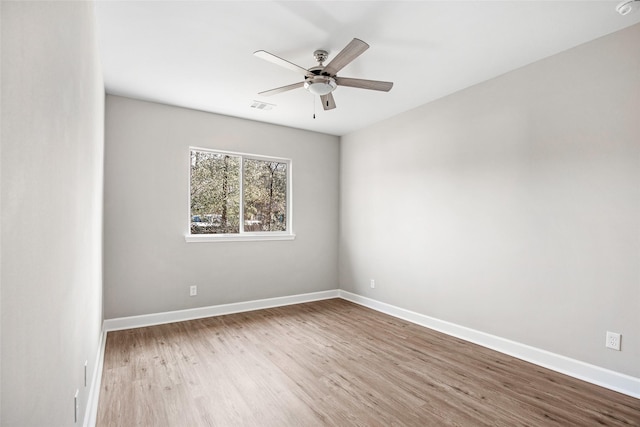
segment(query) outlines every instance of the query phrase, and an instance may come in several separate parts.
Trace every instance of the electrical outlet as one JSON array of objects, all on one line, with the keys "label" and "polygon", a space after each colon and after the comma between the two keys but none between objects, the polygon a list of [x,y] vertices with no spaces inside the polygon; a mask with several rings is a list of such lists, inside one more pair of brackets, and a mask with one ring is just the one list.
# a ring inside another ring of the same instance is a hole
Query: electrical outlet
[{"label": "electrical outlet", "polygon": [[375,281],[376,280],[372,279],[371,278],[370,283],[371,288],[375,288]]},{"label": "electrical outlet", "polygon": [[197,287],[196,285],[192,285],[191,287],[190,285],[189,294],[191,296],[197,296]]},{"label": "electrical outlet", "polygon": [[606,347],[615,350],[620,351],[621,349],[621,334],[607,331],[606,336]]}]

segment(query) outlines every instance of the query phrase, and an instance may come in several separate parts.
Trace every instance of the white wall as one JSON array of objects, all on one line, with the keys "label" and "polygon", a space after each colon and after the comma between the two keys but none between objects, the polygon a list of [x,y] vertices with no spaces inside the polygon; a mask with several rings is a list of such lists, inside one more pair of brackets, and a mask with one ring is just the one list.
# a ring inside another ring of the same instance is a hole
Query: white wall
[{"label": "white wall", "polygon": [[[114,96],[107,96],[105,170],[105,318],[113,318],[313,292],[337,288],[338,190],[339,147],[337,137]],[[293,159],[293,220],[296,239],[292,241],[201,243],[186,243],[184,238],[189,226],[189,146],[228,150]],[[189,297],[188,285],[198,285],[198,297]]]},{"label": "white wall", "polygon": [[0,422],[1,426],[74,426],[73,399],[75,391],[79,389],[80,423],[84,415],[89,388],[84,388],[84,361],[88,361],[90,383],[98,350],[102,318],[102,192],[104,116],[104,88],[96,49],[95,22],[92,2],[12,2],[2,1],[2,148],[1,171],[2,227],[1,262],[2,412]]},{"label": "white wall", "polygon": [[[349,135],[341,140],[340,288],[388,303],[640,378],[640,138],[640,28],[639,24],[486,82]],[[623,333],[622,352],[609,351],[604,346],[606,330]],[[376,279],[376,289],[368,287],[371,278]]]}]

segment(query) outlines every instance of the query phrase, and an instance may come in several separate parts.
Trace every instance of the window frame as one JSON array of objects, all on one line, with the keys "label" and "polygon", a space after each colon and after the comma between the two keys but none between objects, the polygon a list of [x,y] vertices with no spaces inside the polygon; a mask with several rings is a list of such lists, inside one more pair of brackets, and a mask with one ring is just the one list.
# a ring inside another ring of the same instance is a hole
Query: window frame
[{"label": "window frame", "polygon": [[[239,217],[240,225],[238,233],[202,234],[191,234],[190,222],[187,222],[187,230],[185,236],[186,243],[201,242],[219,242],[242,241],[274,241],[291,240],[295,239],[295,234],[293,231],[293,204],[292,199],[293,175],[292,160],[288,158],[260,155],[248,153],[190,146],[188,151],[189,159],[187,163],[188,167],[187,218],[191,219],[191,152],[196,151],[240,157],[240,196]],[[286,163],[287,167],[286,206],[287,218],[285,231],[264,231],[250,232],[244,231],[244,163],[245,159],[264,161],[276,161],[280,163]]]}]

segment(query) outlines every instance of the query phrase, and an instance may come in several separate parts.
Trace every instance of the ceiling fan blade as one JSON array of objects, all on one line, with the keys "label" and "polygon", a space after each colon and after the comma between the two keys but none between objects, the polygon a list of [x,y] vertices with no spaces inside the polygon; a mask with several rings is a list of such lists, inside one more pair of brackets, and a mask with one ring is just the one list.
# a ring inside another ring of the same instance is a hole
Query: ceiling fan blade
[{"label": "ceiling fan blade", "polygon": [[335,77],[336,84],[342,86],[352,87],[373,90],[389,92],[393,86],[393,82],[377,81],[373,80],[369,80],[354,78],[349,78]]},{"label": "ceiling fan blade", "polygon": [[351,42],[330,61],[324,68],[323,72],[332,76],[334,75],[369,48],[368,44],[361,40],[354,38]]},{"label": "ceiling fan blade", "polygon": [[335,101],[331,92],[326,95],[322,95],[321,97],[322,105],[324,110],[328,110],[335,109],[336,107]]},{"label": "ceiling fan blade", "polygon": [[298,88],[299,88],[303,87],[304,83],[305,82],[298,82],[300,83],[296,83],[281,87],[261,92],[257,93],[260,95],[265,96],[269,96],[273,95]]},{"label": "ceiling fan blade", "polygon": [[262,59],[266,60],[275,64],[283,67],[306,76],[309,74],[309,71],[297,65],[277,56],[263,50],[255,51],[254,55]]}]

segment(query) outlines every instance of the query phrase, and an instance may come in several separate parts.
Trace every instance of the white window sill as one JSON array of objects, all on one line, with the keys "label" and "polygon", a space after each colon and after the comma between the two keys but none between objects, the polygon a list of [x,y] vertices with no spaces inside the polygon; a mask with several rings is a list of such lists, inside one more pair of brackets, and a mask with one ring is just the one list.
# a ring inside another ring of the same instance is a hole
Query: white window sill
[{"label": "white window sill", "polygon": [[223,242],[246,241],[270,241],[295,240],[295,234],[289,233],[243,233],[241,234],[189,234],[184,236],[187,243]]}]

